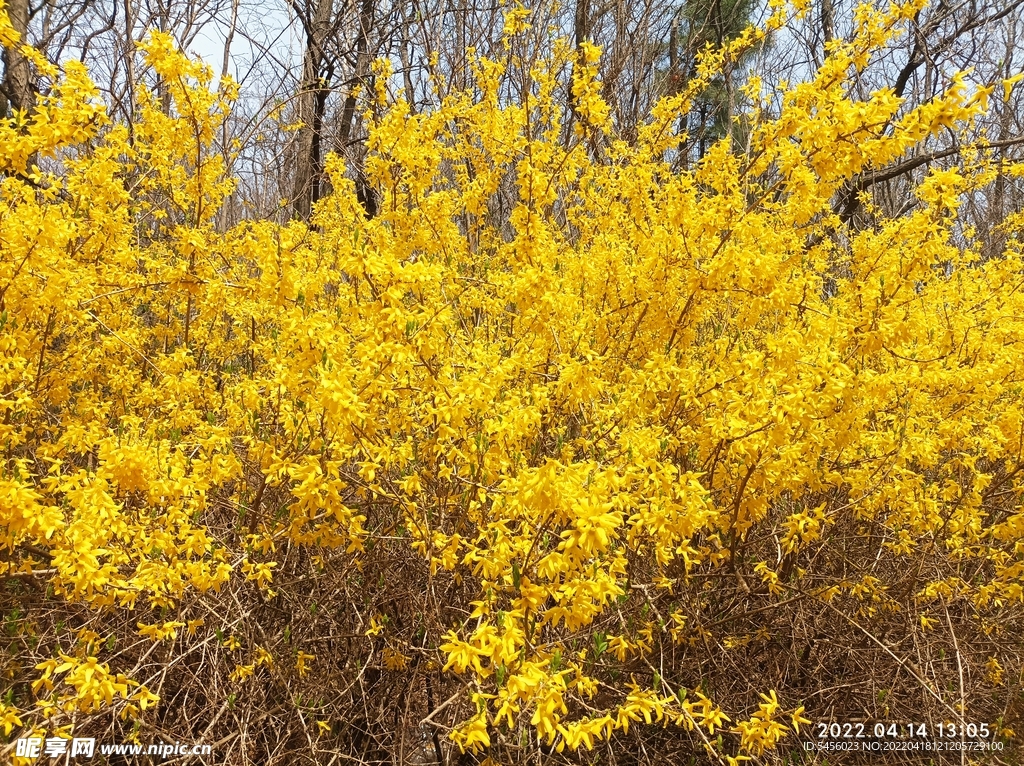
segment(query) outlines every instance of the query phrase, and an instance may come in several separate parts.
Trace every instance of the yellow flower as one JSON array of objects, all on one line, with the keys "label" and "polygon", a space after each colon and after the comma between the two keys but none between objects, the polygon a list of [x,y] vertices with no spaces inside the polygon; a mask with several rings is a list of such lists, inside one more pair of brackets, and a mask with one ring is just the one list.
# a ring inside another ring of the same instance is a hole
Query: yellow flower
[{"label": "yellow flower", "polygon": [[386,669],[394,671],[400,670],[404,670],[408,665],[410,658],[400,652],[389,647],[384,647],[383,654],[384,664]]},{"label": "yellow flower", "polygon": [[300,650],[297,654],[296,663],[296,668],[299,674],[300,678],[304,678],[308,671],[307,663],[316,659],[316,656],[311,654],[306,653]]},{"label": "yellow flower", "polygon": [[1024,79],[1024,72],[1022,72],[1002,80],[1003,90],[1003,101],[1009,101],[1010,95],[1013,89],[1014,85],[1022,79]]},{"label": "yellow flower", "polygon": [[475,753],[479,752],[484,748],[489,747],[491,743],[487,728],[486,717],[479,715],[455,728],[448,736],[464,754],[467,751]]},{"label": "yellow flower", "polygon": [[13,728],[23,726],[22,721],[18,715],[17,709],[0,702],[0,724],[3,728],[5,737],[9,737]]},{"label": "yellow flower", "polygon": [[230,680],[236,683],[243,681],[252,675],[255,669],[255,664],[243,665],[239,664],[238,663],[230,674]]},{"label": "yellow flower", "polygon": [[793,730],[797,733],[799,733],[799,727],[803,724],[810,725],[811,721],[802,716],[805,707],[801,705],[791,712],[790,714]]}]

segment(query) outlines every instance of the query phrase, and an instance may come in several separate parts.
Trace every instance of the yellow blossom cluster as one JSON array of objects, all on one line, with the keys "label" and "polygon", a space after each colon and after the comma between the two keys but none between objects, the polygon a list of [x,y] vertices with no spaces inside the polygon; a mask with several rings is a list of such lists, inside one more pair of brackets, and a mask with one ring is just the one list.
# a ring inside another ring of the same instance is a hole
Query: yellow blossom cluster
[{"label": "yellow blossom cluster", "polygon": [[[248,221],[220,231],[214,217],[233,184],[214,142],[236,90],[178,52],[168,37],[153,32],[141,48],[171,94],[172,110],[143,88],[134,125],[111,125],[83,68],[69,63],[33,113],[0,122],[0,439],[6,449],[0,483],[0,576],[46,576],[55,594],[92,610],[161,609],[167,619],[137,623],[140,636],[168,646],[194,638],[203,621],[176,614],[183,598],[214,592],[232,577],[250,581],[269,599],[285,548],[336,549],[357,560],[372,555],[376,535],[402,538],[435,577],[462,583],[466,618],[428,646],[463,688],[471,714],[450,736],[461,749],[486,749],[496,728],[525,730],[556,750],[590,748],[635,724],[684,727],[714,750],[758,757],[808,721],[769,690],[751,718],[736,723],[703,691],[678,687],[652,664],[665,647],[708,645],[714,619],[667,597],[697,588],[695,575],[749,578],[772,599],[855,600],[859,617],[897,608],[883,578],[833,568],[805,580],[812,553],[835,548],[831,530],[842,523],[908,568],[926,560],[913,596],[925,627],[933,608],[957,599],[995,619],[1024,602],[1024,513],[1020,508],[1024,413],[1021,220],[1009,219],[1005,252],[989,260],[952,235],[961,198],[992,181],[985,158],[932,172],[916,189],[914,210],[855,231],[834,215],[830,200],[857,174],[888,165],[936,132],[965,125],[984,109],[984,98],[969,98],[962,75],[934,99],[910,111],[888,90],[857,101],[848,81],[923,3],[916,1],[861,20],[851,41],[834,43],[816,76],[786,92],[781,114],[769,120],[756,107],[745,153],[723,140],[689,171],[672,171],[673,125],[705,78],[764,31],[703,55],[696,85],[660,105],[632,145],[617,138],[596,79],[597,48],[582,47],[572,86],[579,118],[576,141],[563,142],[553,97],[557,66],[536,65],[531,102],[505,105],[497,96],[505,64],[477,61],[477,91],[453,95],[434,112],[415,113],[402,98],[389,104],[371,129],[366,172],[381,196],[378,215],[367,218],[339,157],[328,161],[332,193],[318,204],[311,224]],[[39,711],[146,710],[155,695],[88,654],[40,664],[30,700],[0,707],[5,734]],[[224,507],[238,520],[232,548],[206,522]],[[260,648],[248,664],[230,662],[238,685],[274,659]],[[396,643],[381,651],[386,669],[400,673],[414,664]],[[299,649],[293,667],[304,678],[317,657]],[[504,218],[492,202],[510,187],[516,200]],[[988,681],[999,684],[1005,658],[991,657]],[[375,616],[363,638],[374,641],[386,628]],[[509,35],[524,29],[525,14],[510,13]],[[761,639],[729,638],[724,653]],[[15,45],[0,15],[0,41]]]}]

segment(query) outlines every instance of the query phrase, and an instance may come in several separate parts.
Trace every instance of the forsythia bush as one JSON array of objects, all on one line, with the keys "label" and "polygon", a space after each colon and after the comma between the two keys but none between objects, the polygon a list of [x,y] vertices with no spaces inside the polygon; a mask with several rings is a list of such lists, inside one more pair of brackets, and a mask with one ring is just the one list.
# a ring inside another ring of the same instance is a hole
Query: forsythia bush
[{"label": "forsythia bush", "polygon": [[[801,725],[866,707],[826,708],[823,694],[854,667],[817,654],[835,636],[895,669],[889,684],[849,691],[882,718],[932,707],[936,720],[984,720],[1013,737],[999,685],[1016,683],[1024,581],[1024,297],[1019,215],[1005,220],[1006,252],[983,261],[973,232],[959,227],[958,203],[990,183],[997,169],[979,144],[917,186],[910,212],[889,218],[865,200],[872,223],[854,229],[829,204],[855,176],[894,163],[939,130],[967,131],[989,96],[957,76],[942,95],[908,112],[890,90],[855,101],[849,81],[923,4],[918,0],[860,16],[853,40],[831,42],[826,64],[808,81],[785,91],[779,116],[766,117],[768,83],[748,82],[748,146],[721,141],[694,168],[673,170],[678,118],[721,67],[767,34],[756,29],[704,57],[686,92],[662,102],[633,144],[616,138],[595,77],[598,50],[584,45],[572,75],[577,121],[567,132],[556,107],[556,74],[577,52],[534,66],[529,97],[508,104],[503,63],[478,60],[473,88],[420,115],[381,88],[366,170],[380,197],[379,214],[368,220],[337,157],[328,164],[333,189],[308,224],[248,221],[223,232],[214,218],[233,186],[216,139],[235,91],[154,32],[141,48],[174,101],[170,113],[144,88],[135,122],[113,125],[82,66],[36,64],[54,83],[34,112],[0,122],[0,442],[0,568],[9,652],[0,720],[6,735],[97,730],[199,737],[219,707],[192,730],[171,729],[161,710],[192,698],[164,681],[169,668],[226,668],[219,701],[234,712],[261,682],[302,718],[301,748],[348,736],[311,689],[371,694],[372,674],[394,689],[428,687],[429,701],[415,718],[439,728],[442,747],[513,762],[537,747],[566,757],[646,732],[672,731],[701,759],[734,763],[793,746]],[[320,582],[358,595],[323,617],[350,625],[332,649],[296,639],[301,619],[316,626]],[[296,608],[280,632],[253,615]],[[3,44],[19,44],[0,15]]]}]

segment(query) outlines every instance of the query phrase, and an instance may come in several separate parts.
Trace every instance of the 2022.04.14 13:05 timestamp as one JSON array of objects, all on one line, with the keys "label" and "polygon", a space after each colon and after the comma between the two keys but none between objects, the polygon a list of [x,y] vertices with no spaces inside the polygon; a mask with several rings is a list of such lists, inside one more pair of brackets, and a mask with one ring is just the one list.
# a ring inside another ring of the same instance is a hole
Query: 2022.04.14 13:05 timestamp
[{"label": "2022.04.14 13:05 timestamp", "polygon": [[880,721],[876,722],[855,721],[839,722],[816,722],[812,728],[814,738],[821,740],[872,739],[921,739],[944,740],[960,739],[975,740],[989,740],[992,736],[992,729],[988,723],[939,723],[931,724],[915,722],[905,722],[901,723]]}]

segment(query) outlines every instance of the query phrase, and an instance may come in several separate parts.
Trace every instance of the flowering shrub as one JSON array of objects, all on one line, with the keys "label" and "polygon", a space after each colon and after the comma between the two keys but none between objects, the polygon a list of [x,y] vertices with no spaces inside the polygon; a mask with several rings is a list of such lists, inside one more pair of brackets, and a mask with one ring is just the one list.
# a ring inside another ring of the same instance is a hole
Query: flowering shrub
[{"label": "flowering shrub", "polygon": [[[777,118],[760,108],[766,84],[751,80],[748,147],[721,140],[692,170],[672,170],[677,118],[719,69],[766,33],[755,29],[702,58],[697,79],[657,110],[632,145],[617,139],[595,81],[597,49],[585,48],[574,72],[575,132],[566,139],[555,102],[556,74],[574,53],[535,65],[530,99],[508,105],[500,96],[504,64],[478,60],[474,88],[421,115],[383,92],[366,171],[380,197],[379,214],[368,220],[337,157],[327,165],[333,189],[308,224],[249,221],[222,232],[213,221],[232,184],[214,139],[235,93],[156,32],[141,47],[174,101],[170,113],[145,88],[132,126],[111,124],[83,68],[69,62],[35,111],[0,123],[0,435],[5,451],[0,489],[0,546],[7,630],[13,641],[0,717],[6,734],[69,727],[207,735],[222,718],[230,741],[244,714],[264,727],[301,721],[294,751],[341,750],[365,758],[403,738],[380,728],[404,714],[439,729],[431,747],[516,762],[534,748],[570,755],[642,734],[659,753],[686,741],[699,758],[730,764],[794,745],[800,726],[841,710],[917,721],[923,703],[945,720],[988,720],[1007,738],[1013,713],[998,688],[1018,676],[1024,572],[1022,339],[1024,331],[1019,215],[1005,220],[1006,251],[986,261],[958,222],[958,201],[988,185],[997,170],[979,145],[919,183],[910,212],[890,218],[870,205],[872,224],[857,229],[834,213],[830,202],[855,176],[891,164],[942,128],[963,131],[985,108],[987,91],[970,91],[961,75],[936,99],[906,112],[890,90],[855,101],[849,80],[922,4],[918,1],[870,14],[810,80],[787,91]],[[383,700],[381,688],[421,690],[425,691]],[[171,714],[205,704],[210,716]],[[0,40],[16,45],[0,16]]]}]

